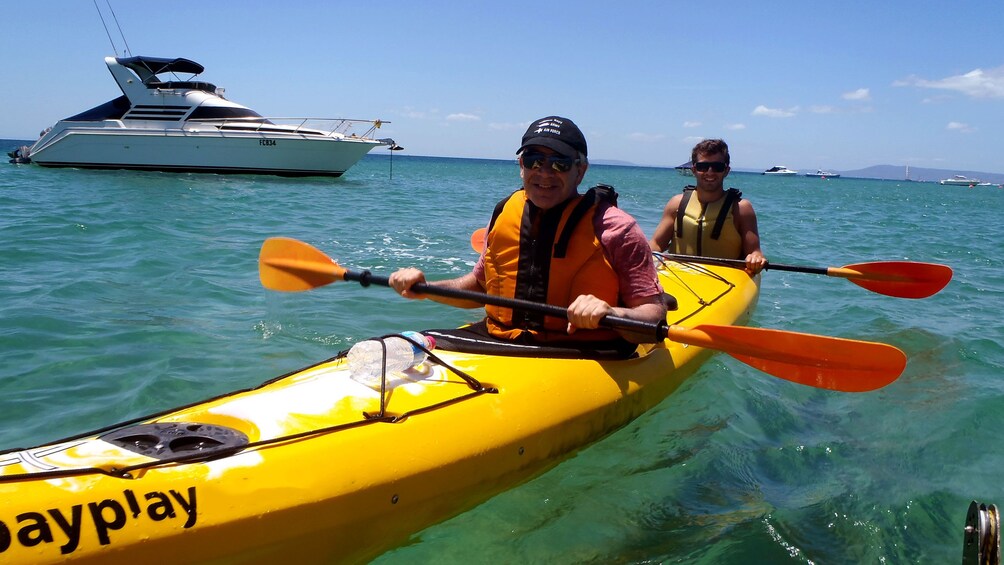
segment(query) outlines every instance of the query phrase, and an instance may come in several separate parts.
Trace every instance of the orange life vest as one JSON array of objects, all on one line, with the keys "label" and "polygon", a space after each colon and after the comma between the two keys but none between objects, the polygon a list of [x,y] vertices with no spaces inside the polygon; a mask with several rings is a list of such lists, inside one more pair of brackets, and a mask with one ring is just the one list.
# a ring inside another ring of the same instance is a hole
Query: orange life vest
[{"label": "orange life vest", "polygon": [[[607,259],[595,230],[593,219],[605,191],[593,188],[583,195],[578,195],[549,210],[541,210],[528,201],[522,188],[499,203],[486,238],[485,266],[486,290],[488,294],[528,300],[566,307],[580,294],[591,294],[614,306],[618,305],[619,283],[617,275]],[[547,316],[534,312],[488,305],[486,309],[488,330],[494,336],[512,340],[528,331],[536,341],[560,340],[593,341],[617,338],[616,332],[607,329],[579,330],[570,336],[567,332],[567,320]]]}]

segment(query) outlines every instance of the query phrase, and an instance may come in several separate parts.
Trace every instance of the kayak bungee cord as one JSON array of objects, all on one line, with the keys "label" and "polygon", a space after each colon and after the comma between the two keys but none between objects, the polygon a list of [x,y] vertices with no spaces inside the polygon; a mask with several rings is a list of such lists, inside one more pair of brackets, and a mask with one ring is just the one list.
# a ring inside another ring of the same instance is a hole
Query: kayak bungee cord
[{"label": "kayak bungee cord", "polygon": [[[708,277],[724,284],[726,288],[714,297],[707,299],[699,293],[683,280],[679,273],[670,267],[665,257],[661,254],[653,252],[653,256],[659,261],[661,267],[660,272],[665,272],[673,275],[675,281],[680,285],[696,299],[703,309],[711,306],[728,295],[735,288],[734,284],[713,271],[702,265],[694,263],[678,262],[678,264],[686,265],[687,267]],[[677,319],[675,323],[679,324],[698,314],[700,310],[692,312],[683,318]]]},{"label": "kayak bungee cord", "polygon": [[[364,414],[367,418],[378,419],[386,419],[386,386],[387,382],[386,367],[386,346],[384,339],[391,337],[398,337],[407,341],[425,353],[427,357],[460,377],[475,391],[476,395],[468,395],[462,398],[479,395],[486,392],[497,393],[497,389],[484,387],[478,380],[466,373],[450,365],[434,354],[430,349],[407,336],[400,334],[388,334],[378,338],[384,351],[382,359],[380,395],[380,412],[376,415]],[[364,285],[368,285],[369,271],[362,271],[368,280]],[[425,412],[426,410],[422,409],[417,411],[412,411],[408,414]],[[338,358],[346,356],[347,350],[339,354]],[[437,404],[432,406],[433,408],[441,406]]]},{"label": "kayak bungee cord", "polygon": [[[243,441],[234,445],[205,445],[216,440],[194,434],[185,447],[187,451],[141,463],[122,467],[89,467],[0,475],[0,483],[30,480],[99,474],[125,479],[136,479],[141,477],[134,472],[161,466],[198,463],[226,458],[256,448],[324,435],[376,423],[401,423],[413,416],[426,413],[486,394],[498,394],[498,388],[485,386],[468,373],[447,363],[427,348],[400,334],[386,334],[379,339],[395,336],[410,341],[425,352],[430,360],[462,379],[473,392],[396,414],[386,414],[386,371],[381,376],[380,409],[376,414],[363,411],[360,420],[254,441]],[[137,452],[136,442],[130,438],[139,435],[149,437],[149,427],[158,424],[139,424],[182,409],[208,402],[204,400],[189,405],[130,420],[54,442],[62,444],[89,437],[95,437]],[[307,369],[299,369],[267,381],[255,387],[220,395],[209,400],[223,399],[256,390],[303,372]],[[6,462],[2,455],[17,452],[27,452],[33,448],[15,448],[0,453],[0,465],[21,459],[21,455]],[[193,422],[172,422],[172,424],[195,428],[213,428],[231,430],[222,426],[210,426]],[[347,356],[347,349],[334,357],[311,366],[316,367]],[[112,439],[113,435],[126,436],[119,440]],[[137,432],[130,436],[129,431]]]}]

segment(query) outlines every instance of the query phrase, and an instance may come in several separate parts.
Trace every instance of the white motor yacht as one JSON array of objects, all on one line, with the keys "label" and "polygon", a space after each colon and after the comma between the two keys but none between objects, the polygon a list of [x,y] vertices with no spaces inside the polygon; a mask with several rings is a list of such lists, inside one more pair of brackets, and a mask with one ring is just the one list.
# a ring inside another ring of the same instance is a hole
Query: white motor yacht
[{"label": "white motor yacht", "polygon": [[[379,120],[363,120],[312,118],[265,118],[253,110],[224,98],[222,90],[207,82],[191,80],[205,69],[202,65],[184,58],[106,57],[105,62],[123,95],[97,107],[61,120],[45,131],[31,147],[11,156],[43,166],[193,172],[272,174],[288,176],[340,176],[373,148],[381,146],[397,147],[392,139],[376,139],[370,136],[384,123]],[[186,80],[160,80],[165,73],[172,79],[180,75],[192,75]],[[359,134],[351,132],[355,127],[367,129]]]},{"label": "white motor yacht", "polygon": [[970,186],[975,186],[983,184],[981,180],[967,177],[963,175],[954,175],[953,177],[946,179],[940,180],[940,184],[945,185]]},{"label": "white motor yacht", "polygon": [[833,178],[838,178],[841,176],[840,173],[833,172],[817,169],[816,173],[806,173],[805,176],[808,177]]},{"label": "white motor yacht", "polygon": [[764,175],[787,176],[793,176],[797,175],[798,171],[792,170],[782,165],[783,166],[774,166],[767,170],[762,173]]}]

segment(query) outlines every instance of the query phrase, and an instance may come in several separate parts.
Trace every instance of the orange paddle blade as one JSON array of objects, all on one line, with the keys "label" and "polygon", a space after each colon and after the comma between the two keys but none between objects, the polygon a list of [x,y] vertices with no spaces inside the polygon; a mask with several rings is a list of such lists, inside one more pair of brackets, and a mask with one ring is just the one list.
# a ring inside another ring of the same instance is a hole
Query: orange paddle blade
[{"label": "orange paddle blade", "polygon": [[928,297],[942,290],[950,281],[953,275],[952,269],[946,265],[905,261],[885,261],[854,264],[839,268],[830,268],[826,271],[828,276],[842,277],[859,286],[874,292],[894,297],[919,299]]},{"label": "orange paddle blade", "polygon": [[262,246],[259,257],[259,274],[261,283],[265,288],[276,291],[295,292],[308,290],[344,279],[345,270],[324,253],[311,245],[291,238],[276,237],[267,239]]},{"label": "orange paddle blade", "polygon": [[720,350],[766,373],[800,384],[837,391],[860,392],[878,389],[896,380],[905,368],[907,359],[901,350],[886,344],[845,339],[779,330],[736,326],[700,325],[690,329],[677,326],[670,326],[668,337],[673,341]]},{"label": "orange paddle blade", "polygon": [[486,228],[479,228],[472,233],[470,242],[473,250],[479,253],[483,252],[486,245]]}]

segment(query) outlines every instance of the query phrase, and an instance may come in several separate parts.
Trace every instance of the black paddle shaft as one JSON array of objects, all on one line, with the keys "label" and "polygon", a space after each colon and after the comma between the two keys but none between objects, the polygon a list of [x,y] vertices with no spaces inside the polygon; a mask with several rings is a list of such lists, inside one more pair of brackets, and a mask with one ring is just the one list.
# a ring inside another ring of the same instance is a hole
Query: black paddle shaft
[{"label": "black paddle shaft", "polygon": [[[741,268],[745,267],[745,261],[740,259],[730,259],[710,257],[676,254],[662,253],[663,256],[682,262],[690,262],[706,264],[717,264]],[[819,267],[795,266],[779,264],[775,264],[768,262],[764,268],[770,270],[796,272],[825,275],[828,274],[828,269]]]},{"label": "black paddle shaft", "polygon": [[[472,301],[477,303],[536,312],[562,319],[567,319],[567,309],[553,305],[513,298],[490,295],[485,293],[421,283],[416,283],[410,288],[413,292]],[[669,328],[667,322],[652,323],[615,316],[607,315],[600,321],[601,325],[616,329],[623,329],[654,336],[654,343],[667,338]],[[345,280],[356,281],[365,287],[372,284],[380,286],[390,287],[389,277],[371,274],[368,270],[356,272],[346,270],[343,276]]]}]

